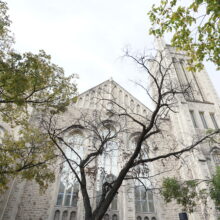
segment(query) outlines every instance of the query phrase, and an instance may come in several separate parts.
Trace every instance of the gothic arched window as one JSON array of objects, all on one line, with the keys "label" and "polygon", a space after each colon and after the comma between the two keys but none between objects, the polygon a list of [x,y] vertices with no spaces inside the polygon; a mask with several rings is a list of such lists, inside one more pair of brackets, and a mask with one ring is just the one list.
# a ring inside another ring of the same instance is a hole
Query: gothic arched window
[{"label": "gothic arched window", "polygon": [[[143,142],[141,148],[141,150],[139,156],[140,157],[143,159],[144,159],[148,158],[149,148],[147,144]],[[136,148],[138,139],[137,134],[135,137],[131,138],[130,143],[130,147],[131,151],[134,151]]]},{"label": "gothic arched window", "polygon": [[[102,193],[103,185],[103,184],[108,183],[112,183],[115,179],[118,173],[118,142],[116,138],[116,130],[112,125],[112,123],[108,122],[104,122],[103,125],[100,130],[100,135],[102,139],[103,140],[107,140],[106,144],[103,146],[103,150],[102,154],[98,159],[98,166],[97,181],[97,185],[96,204],[98,205],[100,201]],[[109,207],[110,210],[118,210],[118,202],[117,195],[115,195],[115,196]]]},{"label": "gothic arched window", "polygon": [[60,211],[58,210],[56,210],[54,216],[54,220],[59,220],[60,218]]},{"label": "gothic arched window", "polygon": [[110,220],[109,215],[107,214],[104,215],[104,220]]},{"label": "gothic arched window", "polygon": [[136,107],[136,110],[137,114],[140,114],[140,107],[139,103]]},{"label": "gothic arched window", "polygon": [[[113,139],[110,140],[106,142],[108,143],[105,144],[103,153],[100,159],[99,164],[102,169],[105,173],[107,175],[114,174],[112,175],[117,175],[118,171],[118,144],[117,140]],[[102,139],[106,139],[109,138],[114,137],[116,132],[114,127],[110,124],[105,124],[103,128],[101,130]]]},{"label": "gothic arched window", "polygon": [[130,101],[130,106],[131,110],[134,110],[135,106],[134,104],[134,100],[132,98]]},{"label": "gothic arched window", "polygon": [[112,217],[112,220],[118,220],[118,217],[115,213]]},{"label": "gothic arched window", "polygon": [[[75,207],[77,206],[77,202],[79,189],[79,185],[69,165],[66,161],[64,161],[61,176],[58,194],[56,205],[59,206],[64,206]],[[83,136],[81,132],[79,131],[75,131],[77,132],[71,133],[68,137],[66,141],[67,141],[68,146],[64,146],[66,147],[65,152],[68,159],[69,159],[72,166],[76,171],[80,168],[75,164],[80,162],[80,158],[83,158]]]},{"label": "gothic arched window", "polygon": [[[83,135],[81,131],[75,131],[71,133],[70,133],[66,139],[66,142],[68,146],[65,146],[65,153],[70,162],[72,167],[76,170],[77,170],[78,172],[79,168],[77,164],[79,164],[80,160],[82,160],[84,155],[84,149],[83,145],[84,139]],[[73,183],[74,180],[76,180],[75,176],[72,171],[68,163],[66,162],[65,161],[63,166],[62,173],[62,179],[66,181],[68,184],[68,182]]]},{"label": "gothic arched window", "polygon": [[68,211],[67,210],[63,212],[62,216],[62,220],[67,220],[68,215]]},{"label": "gothic arched window", "polygon": [[[114,182],[115,176],[113,175],[107,175],[107,177],[103,177],[101,173],[100,182],[100,187],[96,193],[96,202],[97,206],[99,204],[102,193],[102,186],[104,183],[105,182],[109,182],[110,184],[113,180]],[[117,194],[116,194],[111,203],[109,207],[110,210],[118,210],[118,198]]]},{"label": "gothic arched window", "polygon": [[[136,213],[146,213],[144,212],[152,213],[154,212],[154,208],[153,195],[151,188],[151,186],[150,181],[143,177],[143,172],[145,176],[145,178],[148,174],[148,168],[143,165],[141,164],[136,167],[137,173],[138,178],[139,176],[140,181],[135,181],[135,203]],[[141,159],[146,159],[148,158],[148,154],[149,148],[144,142],[141,147],[141,151],[139,157],[140,155]],[[138,141],[137,136],[136,136],[131,139],[131,148],[133,151],[136,147],[137,141]]]},{"label": "gothic arched window", "polygon": [[72,211],[70,215],[70,220],[76,220],[76,212]]},{"label": "gothic arched window", "polygon": [[220,166],[220,149],[218,147],[214,147],[212,150],[211,154],[213,161],[216,166]]}]

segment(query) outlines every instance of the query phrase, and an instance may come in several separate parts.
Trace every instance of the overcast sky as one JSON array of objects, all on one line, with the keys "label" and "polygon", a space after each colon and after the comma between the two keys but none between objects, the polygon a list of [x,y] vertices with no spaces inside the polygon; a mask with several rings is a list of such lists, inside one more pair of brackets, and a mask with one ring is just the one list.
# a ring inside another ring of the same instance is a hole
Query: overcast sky
[{"label": "overcast sky", "polygon": [[[75,73],[79,75],[78,86],[80,93],[110,78],[111,77],[141,101],[146,104],[143,93],[130,81],[140,79],[144,80],[143,75],[139,72],[137,67],[127,60],[122,59],[123,52],[123,48],[129,47],[134,51],[140,51],[153,48],[154,39],[148,35],[148,30],[150,25],[147,14],[152,4],[158,2],[158,0],[151,1],[147,0],[80,0],[7,0],[10,18],[12,21],[12,31],[15,35],[16,43],[15,47],[17,51],[24,52],[30,51],[36,53],[41,49],[43,49],[52,56],[52,61],[63,68],[67,74]],[[216,71],[214,65],[208,63],[206,68],[219,94],[220,94],[220,73]]]}]

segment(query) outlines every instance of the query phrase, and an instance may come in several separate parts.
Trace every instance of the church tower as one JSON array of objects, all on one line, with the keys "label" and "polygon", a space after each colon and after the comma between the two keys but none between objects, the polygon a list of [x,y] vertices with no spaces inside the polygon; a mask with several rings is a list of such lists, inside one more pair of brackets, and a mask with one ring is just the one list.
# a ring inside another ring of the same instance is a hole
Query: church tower
[{"label": "church tower", "polygon": [[[201,137],[207,134],[208,130],[213,129],[211,130],[220,129],[220,103],[219,98],[209,77],[205,69],[198,72],[192,72],[187,69],[187,57],[185,53],[177,50],[164,42],[163,39],[157,39],[157,49],[163,51],[164,61],[167,64],[173,62],[170,74],[172,80],[177,81],[181,89],[185,85],[189,85],[189,93],[185,95],[180,94],[177,98],[177,105],[175,110],[179,113],[170,113],[169,117],[177,140],[187,146],[191,144],[196,137]],[[184,158],[184,163],[188,163],[188,167],[180,170],[180,174],[181,178],[187,180],[194,179],[198,179],[202,180],[211,178],[214,173],[215,173],[216,167],[220,165],[220,146],[208,143],[203,143],[194,151],[186,154]],[[203,220],[213,220],[217,219],[217,210],[216,212],[214,202],[208,199],[207,206],[201,203],[198,207],[199,212],[189,215],[189,219],[195,220],[199,219]],[[203,183],[199,185],[200,189],[207,188],[207,184]]]}]

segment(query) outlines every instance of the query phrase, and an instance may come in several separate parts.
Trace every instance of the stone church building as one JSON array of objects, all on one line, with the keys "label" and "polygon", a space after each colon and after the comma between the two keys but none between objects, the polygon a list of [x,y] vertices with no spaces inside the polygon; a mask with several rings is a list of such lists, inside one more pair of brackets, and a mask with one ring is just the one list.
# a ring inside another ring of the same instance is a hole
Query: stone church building
[{"label": "stone church building", "polygon": [[[164,57],[164,63],[175,61],[170,71],[171,80],[176,80],[181,85],[190,83],[193,91],[190,96],[178,95],[176,101],[174,109],[178,113],[170,112],[164,116],[161,125],[165,132],[163,137],[159,136],[150,141],[152,146],[154,146],[153,150],[147,153],[149,157],[157,156],[168,151],[167,147],[174,139],[176,149],[181,149],[182,146],[189,146],[196,137],[204,135],[209,128],[214,129],[218,129],[220,125],[220,100],[213,86],[205,69],[198,73],[194,74],[186,69],[186,58],[184,54],[176,51],[168,45],[165,45],[162,41],[157,45],[161,48],[166,48],[163,53]],[[71,183],[71,173],[64,178],[61,169],[57,169],[56,179],[43,194],[39,192],[39,187],[35,182],[27,181],[22,181],[18,178],[13,179],[10,183],[8,190],[0,196],[0,220],[84,220],[84,215],[82,197],[80,193],[79,187],[76,181]],[[111,204],[104,218],[106,220],[176,220],[180,219],[185,220],[218,220],[218,213],[212,200],[208,198],[206,206],[202,201],[198,201],[198,204],[193,213],[185,213],[180,206],[173,202],[166,204],[163,200],[160,195],[152,190],[146,190],[146,187],[132,180],[125,180],[119,190],[117,195]],[[95,120],[98,111],[103,120],[108,121],[108,128],[115,129],[121,122],[117,121],[114,117],[110,120],[109,110],[115,110],[113,104],[108,100],[113,100],[116,105],[116,111],[122,107],[136,116],[146,118],[151,114],[151,110],[143,104],[117,83],[111,79],[98,85],[79,95],[77,103],[70,106],[67,112],[62,115],[60,120],[62,125],[71,125],[71,120],[81,114],[89,114],[91,119]],[[220,164],[220,147],[216,145],[211,145],[207,143],[203,143],[198,146],[196,151],[186,153],[182,159],[178,160],[171,158],[153,163],[148,165],[149,173],[149,179],[146,185],[149,189],[156,188],[158,183],[165,177],[171,176],[175,176],[183,180],[211,178],[215,171],[215,167]],[[135,142],[135,137],[138,132],[138,126],[128,121],[123,124],[123,129],[126,128],[126,133],[120,136],[120,140],[123,145],[123,150],[120,148],[100,158],[96,165],[105,167],[105,172],[113,176],[117,176],[118,171],[123,164],[123,155],[130,152]],[[66,132],[65,137],[69,142],[73,142],[78,149],[77,153],[81,155],[85,155],[88,150],[80,148],[82,144],[88,148],[91,144],[86,132],[79,126],[75,126],[72,130]],[[89,189],[92,207],[96,206],[99,197],[100,189],[99,185],[103,177],[101,172],[97,171],[97,176],[89,185]],[[207,187],[203,182],[199,187]],[[112,141],[111,146],[116,146]]]}]

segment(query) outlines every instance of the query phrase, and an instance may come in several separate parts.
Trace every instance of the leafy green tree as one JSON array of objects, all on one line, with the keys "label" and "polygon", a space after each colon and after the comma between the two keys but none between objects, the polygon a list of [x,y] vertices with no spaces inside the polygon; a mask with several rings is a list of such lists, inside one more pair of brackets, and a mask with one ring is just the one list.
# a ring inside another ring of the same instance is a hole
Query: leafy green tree
[{"label": "leafy green tree", "polygon": [[167,202],[168,203],[172,201],[172,200],[176,200],[177,204],[180,204],[183,208],[183,210],[192,213],[197,204],[197,202],[201,193],[197,193],[196,188],[198,184],[198,181],[194,180],[191,180],[183,182],[179,181],[175,178],[172,178],[168,177],[170,178],[165,178],[163,182],[161,193],[166,203]]},{"label": "leafy green tree", "polygon": [[215,174],[211,180],[210,186],[211,190],[210,191],[211,197],[215,202],[217,208],[220,209],[220,167],[218,167],[216,168],[216,172]]},{"label": "leafy green tree", "polygon": [[34,127],[31,123],[31,114],[37,109],[43,112],[50,110],[50,114],[54,114],[65,111],[67,106],[76,99],[76,86],[73,80],[73,75],[66,77],[62,68],[56,65],[51,62],[51,57],[41,49],[37,55],[30,52],[22,54],[17,52],[13,49],[14,40],[10,32],[10,26],[11,22],[7,14],[7,4],[0,0],[0,116],[2,123],[10,124],[9,128],[14,128],[14,132],[4,131],[4,136],[1,141],[0,150],[0,190],[6,187],[9,180],[14,176],[18,174],[27,179],[34,179],[42,186],[46,186],[48,181],[52,181],[54,177],[51,167],[51,162],[56,156],[52,143],[46,133],[41,133],[39,128]]},{"label": "leafy green tree", "polygon": [[171,45],[175,47],[180,50],[186,51],[190,58],[189,61],[189,68],[194,71],[202,69],[203,67],[202,61],[205,59],[212,61],[216,65],[218,70],[220,67],[220,21],[220,0],[192,0],[188,6],[183,6],[178,3],[181,1],[173,0],[161,0],[160,5],[158,6],[153,5],[151,10],[148,14],[152,24],[152,27],[149,32],[157,37],[162,37],[165,33],[172,32]]},{"label": "leafy green tree", "polygon": [[[204,204],[208,201],[205,201],[208,197],[212,199],[213,199],[217,209],[220,209],[220,167],[218,166],[215,173],[211,179],[201,180],[195,180],[181,181],[173,177],[169,177],[164,179],[161,191],[161,194],[166,202],[168,203],[174,200],[183,207],[183,210],[188,212],[190,213],[194,211],[197,205],[197,201],[202,200],[204,200]],[[209,190],[205,189],[200,189],[199,185],[204,182],[208,185]]]}]

